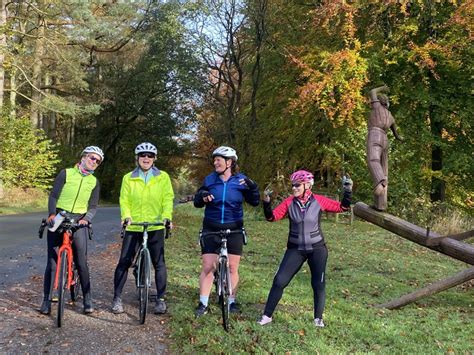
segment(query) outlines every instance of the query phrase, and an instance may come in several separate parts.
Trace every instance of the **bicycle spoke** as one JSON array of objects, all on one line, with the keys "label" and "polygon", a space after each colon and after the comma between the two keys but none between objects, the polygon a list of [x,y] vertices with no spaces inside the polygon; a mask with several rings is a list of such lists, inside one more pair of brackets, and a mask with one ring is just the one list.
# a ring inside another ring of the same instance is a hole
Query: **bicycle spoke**
[{"label": "bicycle spoke", "polygon": [[81,290],[80,281],[79,275],[77,270],[75,269],[74,268],[73,275],[73,283],[70,288],[71,300],[72,302],[76,302],[78,300],[80,291]]},{"label": "bicycle spoke", "polygon": [[138,262],[139,267],[138,272],[139,282],[138,280],[139,303],[139,316],[140,324],[144,324],[146,316],[148,303],[148,297],[150,282],[150,272],[151,260],[149,252],[147,249],[141,250],[140,258]]},{"label": "bicycle spoke", "polygon": [[68,255],[66,251],[62,251],[60,259],[61,259],[60,263],[57,267],[59,268],[57,272],[59,272],[58,295],[58,302],[57,323],[57,327],[62,327],[62,321],[64,313],[64,307],[66,294],[67,282],[67,271]]},{"label": "bicycle spoke", "polygon": [[219,269],[220,269],[219,275],[220,279],[220,290],[219,301],[222,313],[223,322],[223,326],[226,331],[230,330],[229,329],[229,301],[228,303],[229,295],[229,287],[228,272],[227,263],[225,259],[220,261]]}]

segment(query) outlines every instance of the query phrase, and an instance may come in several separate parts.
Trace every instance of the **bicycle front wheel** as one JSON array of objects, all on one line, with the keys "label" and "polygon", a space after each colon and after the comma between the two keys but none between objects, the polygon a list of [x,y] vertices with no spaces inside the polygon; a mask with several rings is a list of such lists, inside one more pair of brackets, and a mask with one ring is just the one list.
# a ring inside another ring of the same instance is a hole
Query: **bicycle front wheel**
[{"label": "bicycle front wheel", "polygon": [[150,267],[151,269],[151,258],[148,250],[144,248],[140,253],[138,264],[138,280],[137,287],[138,285],[139,303],[139,318],[140,324],[144,324],[146,316],[148,303],[148,299],[149,289],[151,282],[150,278],[151,276]]},{"label": "bicycle front wheel", "polygon": [[58,300],[57,323],[57,327],[61,327],[63,319],[64,313],[64,307],[67,290],[67,272],[68,258],[68,254],[65,249],[60,256],[60,264],[56,266],[58,268],[57,272],[59,273],[58,292]]},{"label": "bicycle front wheel", "polygon": [[222,314],[223,326],[226,332],[229,330],[229,307],[230,285],[229,271],[228,269],[227,260],[223,257],[219,262],[218,269],[219,267],[219,282],[218,280],[219,286],[218,288],[219,292],[219,303],[221,310]]}]

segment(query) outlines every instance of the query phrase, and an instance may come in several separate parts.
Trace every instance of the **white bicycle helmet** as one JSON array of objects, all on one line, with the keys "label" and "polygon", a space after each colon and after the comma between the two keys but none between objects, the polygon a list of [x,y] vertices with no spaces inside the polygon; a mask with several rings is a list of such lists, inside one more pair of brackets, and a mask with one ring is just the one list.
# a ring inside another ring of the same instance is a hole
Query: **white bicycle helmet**
[{"label": "white bicycle helmet", "polygon": [[88,146],[82,151],[81,155],[84,155],[89,153],[93,153],[99,155],[102,161],[104,158],[104,154],[102,150],[99,147],[95,146]]},{"label": "white bicycle helmet", "polygon": [[226,146],[220,146],[213,151],[212,156],[212,157],[221,156],[225,158],[230,158],[237,162],[238,158],[235,148],[234,150],[233,148]]},{"label": "white bicycle helmet", "polygon": [[148,142],[144,142],[140,144],[135,148],[135,154],[137,155],[141,153],[152,153],[156,155],[157,155],[157,148],[152,144]]}]

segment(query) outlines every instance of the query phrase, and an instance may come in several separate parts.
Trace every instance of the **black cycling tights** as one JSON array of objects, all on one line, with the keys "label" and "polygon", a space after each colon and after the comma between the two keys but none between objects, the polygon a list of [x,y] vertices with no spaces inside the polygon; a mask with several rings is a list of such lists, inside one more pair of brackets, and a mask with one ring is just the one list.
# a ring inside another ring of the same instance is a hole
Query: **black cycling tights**
[{"label": "black cycling tights", "polygon": [[282,260],[278,270],[274,278],[271,290],[270,290],[264,312],[266,316],[271,317],[275,309],[283,294],[283,290],[285,289],[292,279],[300,269],[306,260],[311,270],[311,284],[313,289],[314,307],[314,318],[322,318],[325,302],[325,271],[328,254],[327,247],[324,245],[315,249],[311,252],[303,252],[296,249],[287,249]]},{"label": "black cycling tights", "polygon": [[[89,270],[87,262],[87,246],[88,232],[87,228],[81,228],[74,233],[73,241],[72,245],[74,262],[78,271],[82,288],[83,295],[86,295],[90,293],[90,281]],[[47,247],[48,257],[47,264],[44,276],[44,294],[45,298],[50,297],[56,271],[58,254],[57,253],[59,248],[62,244],[62,234],[48,231],[47,238]]]},{"label": "black cycling tights", "polygon": [[[115,271],[114,280],[114,297],[121,297],[122,291],[127,279],[128,271],[131,265],[142,241],[143,232],[126,232],[123,240],[121,253],[119,262]],[[150,252],[152,264],[155,269],[155,282],[157,290],[157,298],[163,298],[165,294],[167,281],[167,272],[165,263],[164,248],[164,229],[148,232],[148,248]]]}]

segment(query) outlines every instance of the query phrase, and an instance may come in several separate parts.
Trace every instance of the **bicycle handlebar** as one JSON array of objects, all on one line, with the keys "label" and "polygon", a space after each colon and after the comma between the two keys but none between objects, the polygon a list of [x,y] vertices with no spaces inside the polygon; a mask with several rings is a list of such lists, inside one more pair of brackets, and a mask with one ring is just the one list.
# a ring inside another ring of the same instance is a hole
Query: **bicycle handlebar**
[{"label": "bicycle handlebar", "polygon": [[235,230],[226,229],[224,230],[225,229],[221,230],[213,232],[214,231],[205,232],[201,231],[200,234],[202,236],[208,236],[212,235],[224,237],[224,236],[228,236],[231,234],[236,233],[240,233],[244,230],[241,229]]},{"label": "bicycle handlebar", "polygon": [[[90,223],[86,224],[82,224],[74,222],[74,220],[67,218],[65,218],[63,222],[61,224],[57,229],[57,231],[64,230],[68,230],[68,229],[74,232],[79,229],[84,228],[89,228],[90,233],[89,234],[89,239],[92,240],[93,235],[92,224]],[[43,218],[40,225],[38,232],[38,236],[40,240],[41,238],[42,240],[44,232],[45,228],[49,225],[46,218]]]},{"label": "bicycle handlebar", "polygon": [[122,223],[121,238],[123,238],[125,234],[126,228],[128,226],[140,226],[144,227],[144,231],[148,229],[149,226],[165,226],[165,239],[168,239],[171,235],[170,229],[171,229],[170,223],[156,222],[132,222],[130,223],[126,220]]},{"label": "bicycle handlebar", "polygon": [[244,227],[240,228],[242,229],[233,230],[229,229],[225,229],[217,231],[209,231],[203,232],[201,229],[199,235],[201,241],[202,237],[214,235],[214,236],[218,236],[222,238],[230,235],[234,233],[242,233],[243,237],[243,241],[244,245],[247,245],[248,240],[247,239],[247,235]]}]

